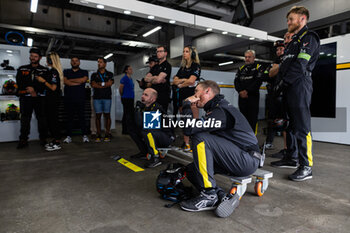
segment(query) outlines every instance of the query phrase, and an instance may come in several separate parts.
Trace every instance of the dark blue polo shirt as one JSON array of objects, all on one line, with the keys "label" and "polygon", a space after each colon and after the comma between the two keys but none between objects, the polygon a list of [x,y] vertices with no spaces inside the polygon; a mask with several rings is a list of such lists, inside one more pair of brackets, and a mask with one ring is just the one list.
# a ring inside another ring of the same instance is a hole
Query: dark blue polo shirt
[{"label": "dark blue polo shirt", "polygon": [[[71,86],[65,85],[64,90],[64,92],[65,98],[69,99],[73,101],[77,101],[84,100],[85,98],[85,83],[75,86]],[[81,78],[85,76],[89,77],[88,76],[88,71],[80,69],[74,72],[72,69],[68,69],[64,70],[64,78],[65,76],[68,80],[73,79]]]},{"label": "dark blue polo shirt", "polygon": [[126,75],[124,75],[119,83],[124,84],[124,85],[122,98],[134,99],[134,84],[132,78],[130,78]]}]

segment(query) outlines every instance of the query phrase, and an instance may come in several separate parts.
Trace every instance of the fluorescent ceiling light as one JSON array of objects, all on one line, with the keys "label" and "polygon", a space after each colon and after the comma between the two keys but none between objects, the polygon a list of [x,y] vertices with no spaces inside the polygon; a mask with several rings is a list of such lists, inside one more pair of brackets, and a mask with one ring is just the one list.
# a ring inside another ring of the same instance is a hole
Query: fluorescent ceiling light
[{"label": "fluorescent ceiling light", "polygon": [[32,47],[33,43],[33,39],[31,38],[27,38],[27,45],[28,47]]},{"label": "fluorescent ceiling light", "polygon": [[212,31],[212,28],[207,28],[206,31]]},{"label": "fluorescent ceiling light", "polygon": [[157,27],[149,31],[144,34],[143,33],[143,37],[146,37],[159,30],[163,27],[159,26],[157,26]]},{"label": "fluorescent ceiling light", "polygon": [[104,5],[99,4],[95,6],[98,8],[99,9],[104,9]]},{"label": "fluorescent ceiling light", "polygon": [[242,35],[241,34],[237,34],[236,37],[242,37]]},{"label": "fluorescent ceiling light", "polygon": [[11,50],[6,50],[7,53],[13,53],[13,51]]},{"label": "fluorescent ceiling light", "polygon": [[169,20],[169,23],[174,24],[177,22],[174,20]]},{"label": "fluorescent ceiling light", "polygon": [[110,53],[103,58],[106,59],[107,59],[113,56],[113,53]]},{"label": "fluorescent ceiling light", "polygon": [[131,11],[127,10],[126,11],[125,9],[124,14],[129,15],[131,14]]},{"label": "fluorescent ceiling light", "polygon": [[31,0],[30,10],[32,13],[36,13],[37,11],[38,4],[38,0]]},{"label": "fluorescent ceiling light", "polygon": [[333,54],[330,53],[328,54],[327,55],[327,56],[331,56]]},{"label": "fluorescent ceiling light", "polygon": [[225,35],[229,33],[227,31],[223,31],[223,32],[221,33]]},{"label": "fluorescent ceiling light", "polygon": [[255,40],[255,37],[250,37],[249,40]]},{"label": "fluorescent ceiling light", "polygon": [[320,52],[320,55],[324,55],[325,53],[324,52]]},{"label": "fluorescent ceiling light", "polygon": [[149,15],[148,18],[149,19],[153,19],[156,18],[152,15]]},{"label": "fluorescent ceiling light", "polygon": [[217,65],[222,66],[223,66],[231,64],[233,64],[233,61],[229,61],[229,62],[220,63]]}]

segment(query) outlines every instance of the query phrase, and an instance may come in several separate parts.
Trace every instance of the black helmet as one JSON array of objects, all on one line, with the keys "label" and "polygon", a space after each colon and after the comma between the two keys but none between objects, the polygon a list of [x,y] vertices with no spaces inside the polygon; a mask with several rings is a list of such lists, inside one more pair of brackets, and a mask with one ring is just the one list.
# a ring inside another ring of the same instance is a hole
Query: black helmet
[{"label": "black helmet", "polygon": [[188,199],[191,194],[191,190],[183,185],[182,180],[185,179],[186,175],[185,169],[187,168],[184,165],[177,163],[173,164],[170,164],[167,168],[166,170],[161,171],[156,181],[156,187],[161,196],[161,198],[175,202],[179,202],[183,200]]},{"label": "black helmet", "polygon": [[9,120],[18,120],[20,115],[20,112],[19,107],[14,104],[9,104],[7,108],[6,109],[6,119]]},{"label": "black helmet", "polygon": [[282,40],[278,40],[274,42],[274,46],[275,48],[280,47],[284,47],[285,45],[284,46],[284,41]]},{"label": "black helmet", "polygon": [[15,95],[17,92],[18,86],[14,80],[10,79],[6,81],[5,81],[2,88],[2,93],[6,95]]},{"label": "black helmet", "polygon": [[40,56],[42,56],[41,52],[39,48],[34,47],[30,49],[30,53],[35,53],[39,55]]}]

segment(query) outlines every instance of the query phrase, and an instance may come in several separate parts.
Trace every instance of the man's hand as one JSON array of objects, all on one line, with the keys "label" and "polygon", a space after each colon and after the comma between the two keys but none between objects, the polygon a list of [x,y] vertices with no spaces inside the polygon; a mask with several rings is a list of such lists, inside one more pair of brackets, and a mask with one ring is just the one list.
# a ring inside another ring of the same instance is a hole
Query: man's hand
[{"label": "man's hand", "polygon": [[36,97],[37,95],[34,89],[34,88],[29,86],[29,87],[26,88],[27,92],[33,97]]},{"label": "man's hand", "polygon": [[284,80],[282,79],[280,80],[275,81],[278,83],[274,86],[273,92],[273,96],[275,97],[279,97],[284,90],[288,87],[288,84],[284,82]]},{"label": "man's hand", "polygon": [[185,101],[188,101],[192,103],[190,104],[196,104],[200,99],[198,97],[194,96],[192,96],[188,97]]},{"label": "man's hand", "polygon": [[248,98],[248,92],[246,90],[242,90],[244,91],[239,92],[240,97],[243,98]]}]

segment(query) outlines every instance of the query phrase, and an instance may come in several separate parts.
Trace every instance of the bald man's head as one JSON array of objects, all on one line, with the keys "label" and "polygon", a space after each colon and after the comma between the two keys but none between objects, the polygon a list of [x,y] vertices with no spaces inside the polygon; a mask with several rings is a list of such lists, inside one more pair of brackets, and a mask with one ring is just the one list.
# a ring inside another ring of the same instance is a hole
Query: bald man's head
[{"label": "bald man's head", "polygon": [[156,90],[152,88],[149,88],[145,89],[143,93],[141,98],[141,102],[147,106],[145,107],[147,107],[154,103],[155,102],[156,102],[158,94]]}]

